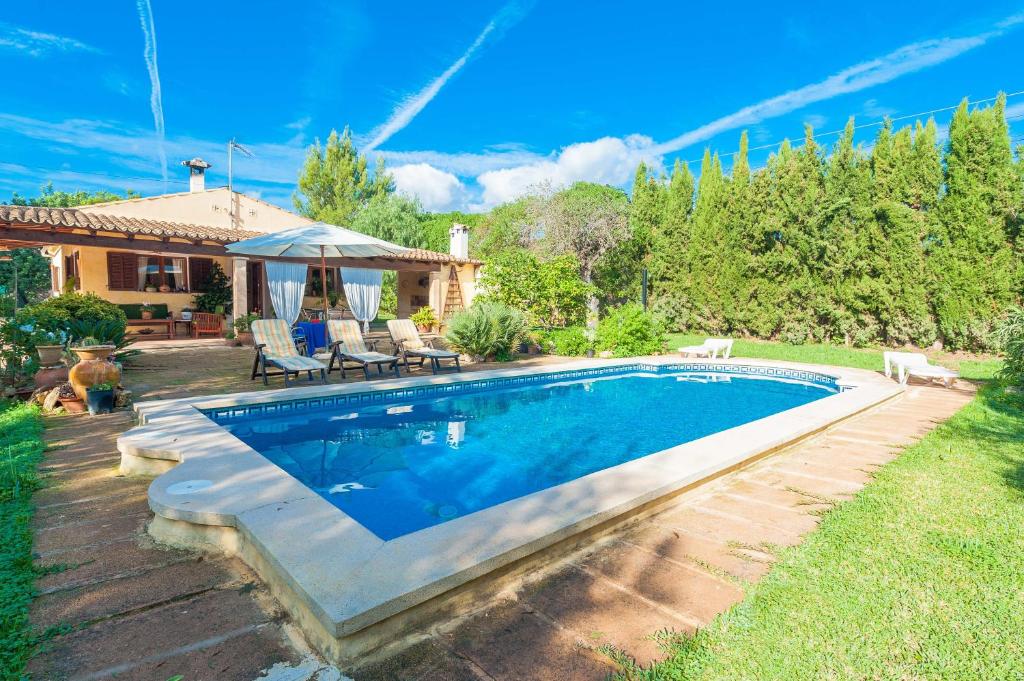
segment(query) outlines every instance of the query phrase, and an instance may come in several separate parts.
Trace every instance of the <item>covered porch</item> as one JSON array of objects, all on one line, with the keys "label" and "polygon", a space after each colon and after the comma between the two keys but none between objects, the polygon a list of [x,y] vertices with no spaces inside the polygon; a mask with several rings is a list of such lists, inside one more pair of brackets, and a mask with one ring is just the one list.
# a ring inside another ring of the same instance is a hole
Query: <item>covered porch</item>
[{"label": "covered porch", "polygon": [[[229,318],[252,312],[264,317],[273,316],[263,259],[228,254],[226,245],[257,236],[261,233],[237,229],[99,214],[77,210],[0,205],[0,246],[8,248],[39,248],[50,261],[51,287],[54,296],[66,290],[90,292],[119,305],[136,306],[146,303],[165,311],[169,319],[179,320],[184,309],[194,309],[194,296],[203,293],[213,265],[219,266],[230,280],[231,296]],[[407,317],[421,307],[430,305],[438,318],[445,318],[454,310],[470,305],[475,295],[480,262],[461,256],[414,248],[397,256],[332,259],[327,275],[327,288],[337,293],[337,305],[343,317],[347,308],[338,272],[341,267],[394,271],[394,283],[398,317]],[[311,265],[307,277],[304,307],[312,309],[321,307],[320,268]]]}]

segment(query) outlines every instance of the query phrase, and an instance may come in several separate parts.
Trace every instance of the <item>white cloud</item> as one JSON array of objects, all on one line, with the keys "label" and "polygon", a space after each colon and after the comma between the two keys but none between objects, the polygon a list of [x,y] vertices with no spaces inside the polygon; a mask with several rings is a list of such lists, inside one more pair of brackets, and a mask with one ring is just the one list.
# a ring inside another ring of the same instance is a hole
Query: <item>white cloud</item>
[{"label": "white cloud", "polygon": [[16,27],[5,23],[0,23],[0,47],[18,51],[33,57],[40,57],[55,52],[82,52],[101,53],[99,49],[75,39],[63,36]]},{"label": "white cloud", "polygon": [[418,199],[423,209],[432,212],[442,212],[455,209],[464,202],[466,188],[454,174],[440,170],[426,163],[405,164],[388,170],[393,177],[398,192]]},{"label": "white cloud", "polygon": [[656,168],[662,167],[662,158],[653,152],[653,139],[638,135],[633,135],[625,138],[607,137],[593,141],[569,145],[554,157],[514,167],[484,172],[476,178],[482,189],[480,204],[474,208],[486,208],[518,198],[540,185],[549,183],[554,187],[562,187],[577,181],[587,181],[621,186],[630,180],[640,161],[644,161]]},{"label": "white cloud", "polygon": [[441,74],[424,88],[401,103],[393,112],[390,118],[369,134],[370,141],[364,145],[364,151],[371,151],[408,125],[437,95],[450,79],[460,71],[491,34],[505,30],[522,18],[530,7],[514,1],[505,5],[485,27],[466,51]]}]

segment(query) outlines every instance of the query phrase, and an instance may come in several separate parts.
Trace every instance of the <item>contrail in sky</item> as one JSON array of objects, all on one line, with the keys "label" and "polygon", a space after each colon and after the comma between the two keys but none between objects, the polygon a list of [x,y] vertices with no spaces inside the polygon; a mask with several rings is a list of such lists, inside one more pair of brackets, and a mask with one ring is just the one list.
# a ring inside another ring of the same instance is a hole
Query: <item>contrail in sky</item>
[{"label": "contrail in sky", "polygon": [[165,183],[168,179],[168,169],[165,145],[165,129],[161,90],[157,60],[157,44],[150,0],[137,0],[137,6],[141,25],[145,39],[144,55],[151,83],[151,94],[150,101],[157,138],[157,149],[161,165],[162,178]]},{"label": "contrail in sky", "polygon": [[432,100],[453,76],[461,70],[472,56],[492,34],[506,30],[524,17],[534,2],[512,2],[505,5],[485,27],[466,51],[441,74],[424,88],[401,103],[393,112],[390,118],[370,133],[370,142],[364,146],[363,151],[371,151],[408,125]]}]

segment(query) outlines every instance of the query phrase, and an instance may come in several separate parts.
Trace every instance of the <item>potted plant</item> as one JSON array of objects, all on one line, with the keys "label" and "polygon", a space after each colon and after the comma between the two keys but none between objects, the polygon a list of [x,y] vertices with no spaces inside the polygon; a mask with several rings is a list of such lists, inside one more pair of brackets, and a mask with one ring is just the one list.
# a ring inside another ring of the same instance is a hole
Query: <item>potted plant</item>
[{"label": "potted plant", "polygon": [[144,287],[145,292],[154,293],[152,292],[157,292],[157,287],[151,284],[149,284]]},{"label": "potted plant", "polygon": [[410,318],[421,332],[430,332],[439,321],[434,313],[433,309],[429,306],[422,306],[416,313],[412,314]]},{"label": "potted plant", "polygon": [[189,306],[185,306],[181,312],[181,319],[184,321],[191,321],[193,312]]},{"label": "potted plant", "polygon": [[169,285],[165,284],[161,284],[158,288],[159,291],[163,293],[167,293],[171,291],[171,289]]},{"label": "potted plant", "polygon": [[152,305],[147,302],[143,302],[139,309],[140,309],[140,313],[141,319],[146,320],[152,320],[155,309]]},{"label": "potted plant", "polygon": [[69,413],[80,413],[84,412],[86,407],[84,401],[78,397],[72,385],[66,382],[60,385],[58,389],[58,399],[65,410]]},{"label": "potted plant", "polygon": [[254,313],[249,313],[235,319],[233,325],[238,341],[244,345],[253,345],[253,338],[251,330],[251,323],[260,317]]},{"label": "potted plant", "polygon": [[38,331],[34,338],[35,346],[42,367],[52,367],[61,364],[67,335],[62,332],[48,332]]},{"label": "potted plant", "polygon": [[86,403],[89,413],[92,415],[103,413],[109,413],[113,410],[115,385],[108,382],[94,384],[86,389]]}]

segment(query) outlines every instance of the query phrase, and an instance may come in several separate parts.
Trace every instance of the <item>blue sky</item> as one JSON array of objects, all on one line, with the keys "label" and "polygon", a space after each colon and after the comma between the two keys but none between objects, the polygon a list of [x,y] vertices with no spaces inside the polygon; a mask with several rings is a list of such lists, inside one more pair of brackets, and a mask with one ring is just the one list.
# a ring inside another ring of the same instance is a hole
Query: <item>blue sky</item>
[{"label": "blue sky", "polygon": [[[482,209],[513,198],[542,182],[559,185],[581,179],[627,186],[640,159],[668,169],[676,158],[698,160],[707,145],[724,153],[735,151],[741,129],[749,130],[753,147],[801,137],[805,121],[821,133],[840,129],[851,114],[862,124],[952,106],[965,96],[975,101],[1024,90],[1024,3],[936,3],[787,3],[785,10],[766,3],[695,3],[389,2],[215,2],[11,2],[0,17],[0,58],[6,89],[0,113],[0,201],[15,191],[30,195],[49,179],[60,189],[132,189],[146,195],[187,189],[187,176],[179,161],[198,155],[212,163],[207,186],[226,185],[226,141],[234,136],[256,154],[253,159],[235,157],[235,187],[288,208],[306,145],[349,125],[362,149],[385,157],[401,191],[417,196],[426,210]],[[1008,99],[1013,134],[1024,143],[1024,94]],[[752,153],[753,164],[763,163],[767,150]],[[935,114],[940,125],[948,122],[950,111]],[[875,128],[859,133],[869,143]]]}]

